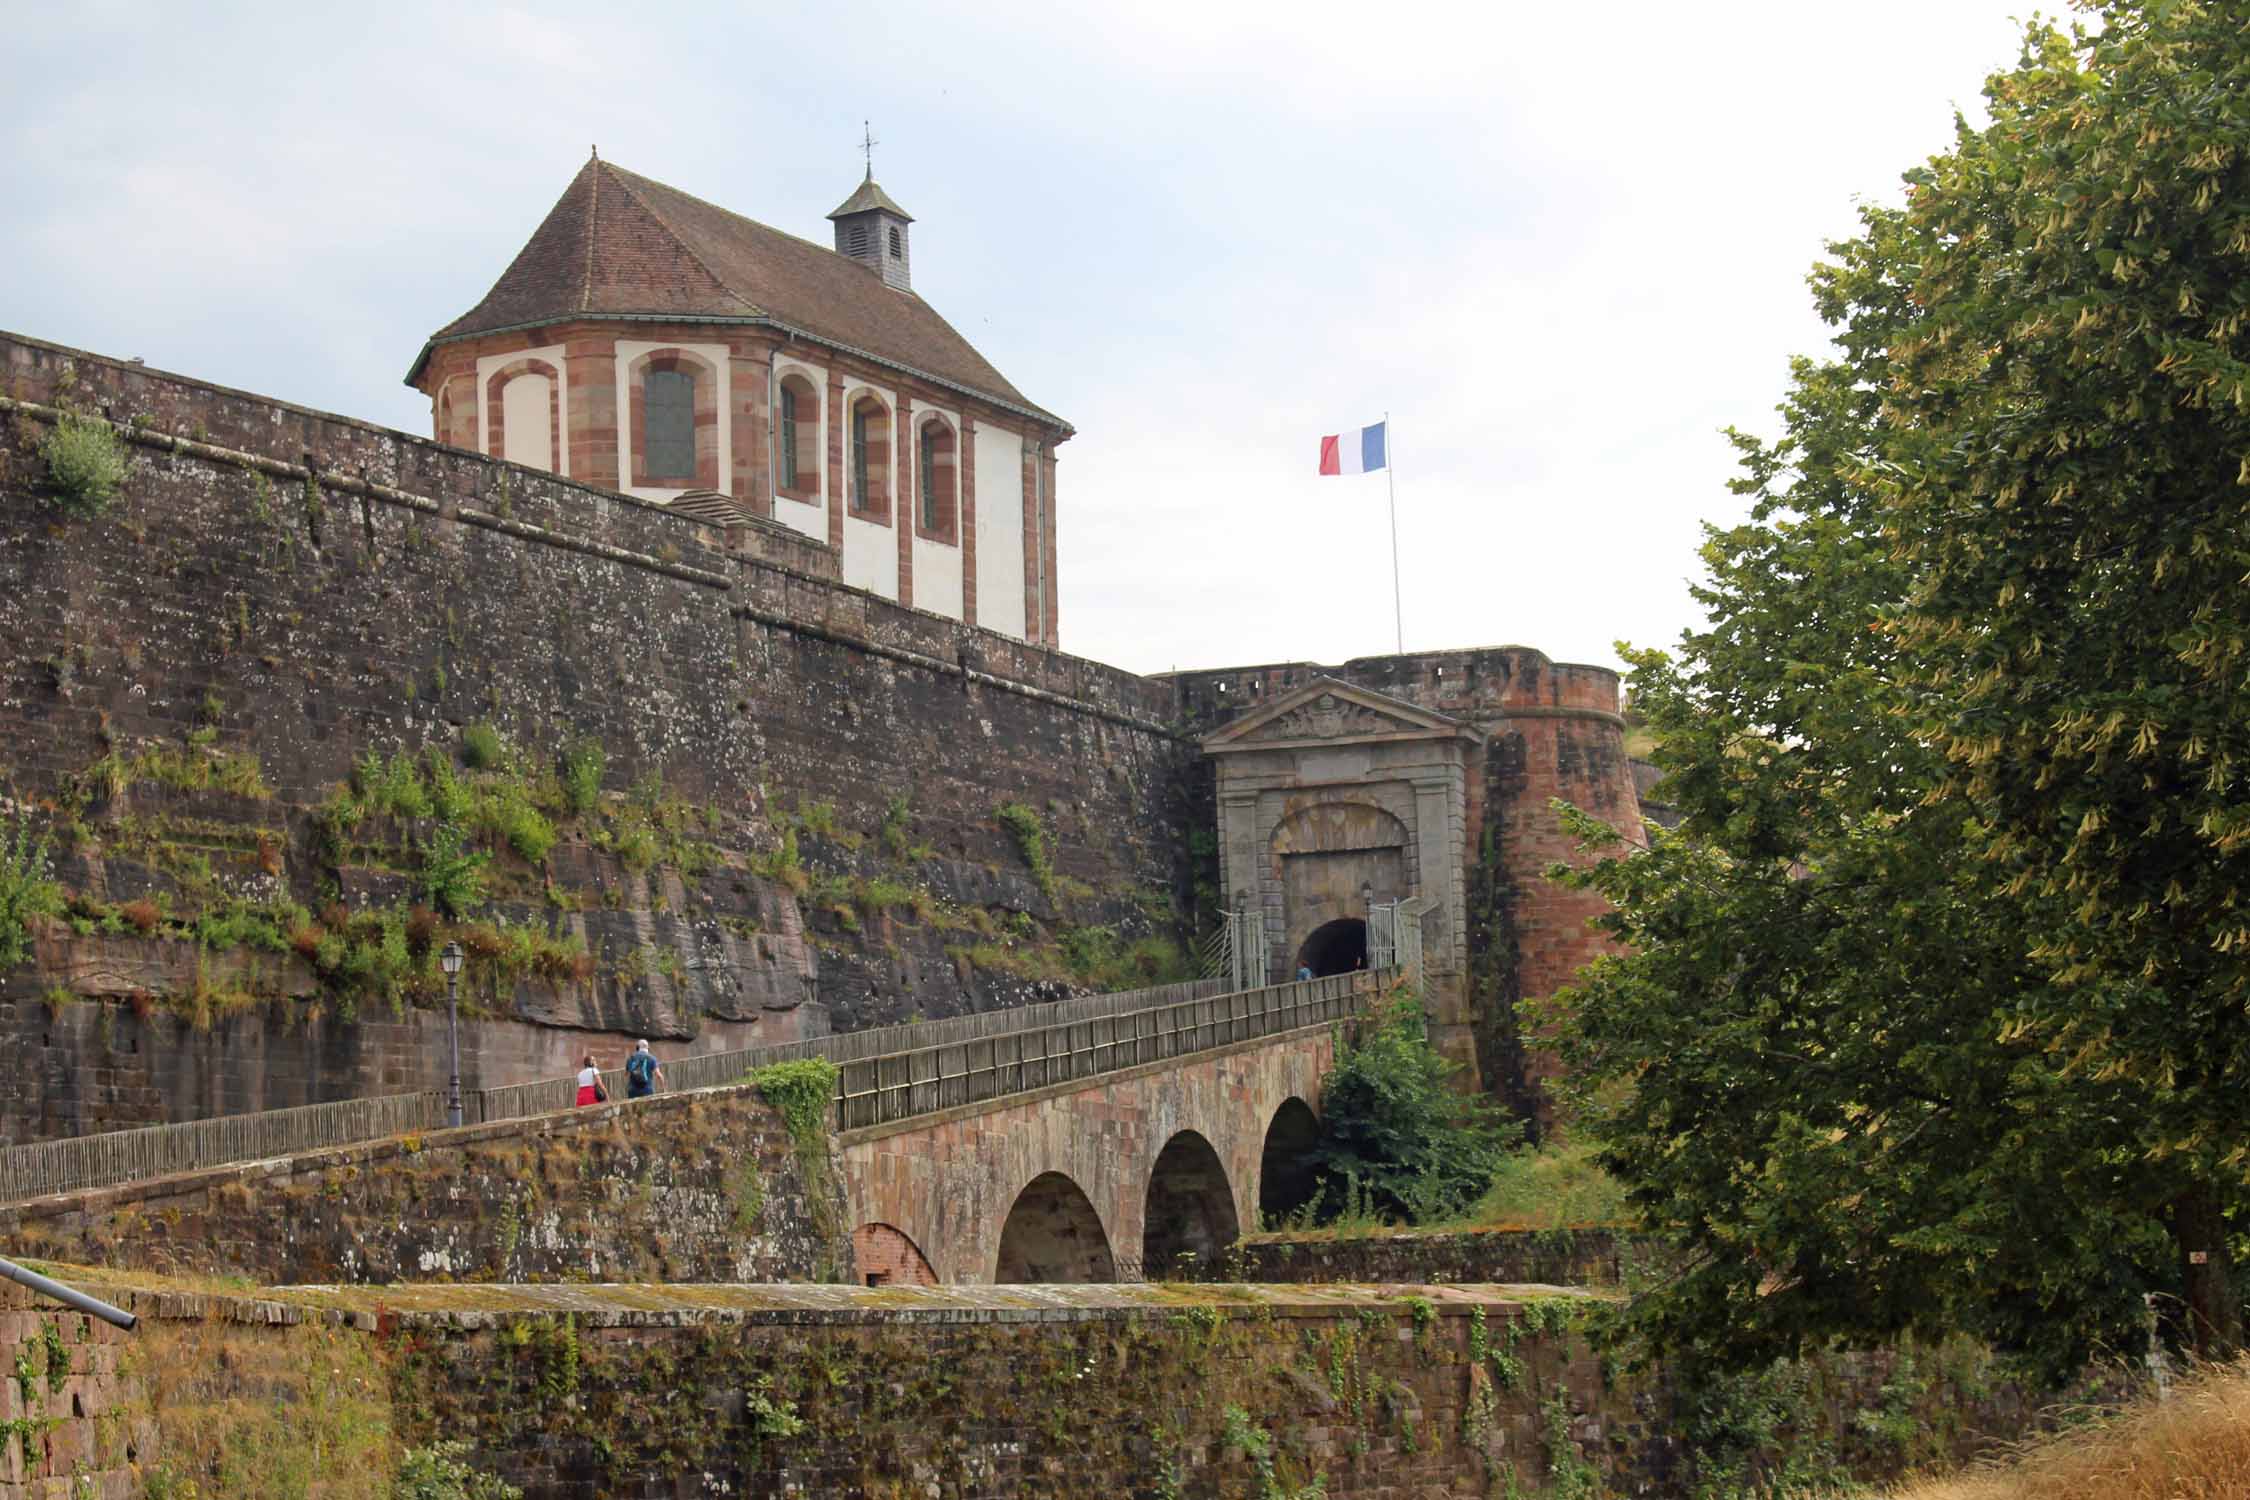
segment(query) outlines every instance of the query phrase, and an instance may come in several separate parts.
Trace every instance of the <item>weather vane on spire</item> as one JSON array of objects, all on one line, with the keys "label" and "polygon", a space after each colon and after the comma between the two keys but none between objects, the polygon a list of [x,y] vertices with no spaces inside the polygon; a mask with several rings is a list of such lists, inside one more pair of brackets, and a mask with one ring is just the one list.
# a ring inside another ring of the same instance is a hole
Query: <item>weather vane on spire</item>
[{"label": "weather vane on spire", "polygon": [[866,179],[872,181],[872,150],[880,142],[871,135],[871,122],[863,119],[863,139],[861,143],[866,164]]}]

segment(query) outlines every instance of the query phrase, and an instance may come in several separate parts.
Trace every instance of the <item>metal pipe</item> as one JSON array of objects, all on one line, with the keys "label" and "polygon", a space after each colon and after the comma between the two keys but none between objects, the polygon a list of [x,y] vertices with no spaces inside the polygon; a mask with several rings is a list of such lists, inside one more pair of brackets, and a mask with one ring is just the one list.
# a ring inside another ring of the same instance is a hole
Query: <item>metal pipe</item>
[{"label": "metal pipe", "polygon": [[128,1331],[136,1327],[139,1318],[135,1315],[5,1259],[0,1259],[0,1275],[17,1282],[40,1294]]}]

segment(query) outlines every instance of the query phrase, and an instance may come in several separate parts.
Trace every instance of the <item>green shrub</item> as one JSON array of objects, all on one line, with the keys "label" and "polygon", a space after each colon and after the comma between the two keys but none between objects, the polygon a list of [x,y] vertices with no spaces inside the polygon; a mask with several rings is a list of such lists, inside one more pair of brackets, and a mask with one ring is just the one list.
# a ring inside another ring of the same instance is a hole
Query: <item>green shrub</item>
[{"label": "green shrub", "polygon": [[816,1147],[825,1142],[839,1074],[836,1063],[817,1057],[768,1064],[749,1073],[746,1078],[779,1113],[800,1151]]},{"label": "green shrub", "polygon": [[0,971],[15,966],[30,956],[29,920],[36,916],[57,914],[63,910],[63,890],[51,877],[48,843],[44,837],[34,838],[28,821],[19,817],[0,822]]},{"label": "green shrub", "polygon": [[460,1440],[449,1440],[403,1452],[391,1492],[391,1500],[521,1500],[523,1491],[502,1479],[477,1472],[464,1460],[472,1446]]},{"label": "green shrub", "polygon": [[485,899],[484,867],[491,857],[486,853],[466,850],[463,831],[456,825],[447,822],[436,829],[423,845],[422,890],[427,903],[451,916],[459,918]]},{"label": "green shrub", "polygon": [[431,802],[414,758],[401,751],[387,759],[371,749],[355,763],[353,778],[359,801],[368,811],[405,820],[421,819],[431,815]]},{"label": "green shrub", "polygon": [[599,743],[590,739],[581,739],[568,746],[558,758],[564,804],[570,814],[582,816],[593,811],[598,804],[606,765],[606,755]]},{"label": "green shrub", "polygon": [[1322,1134],[1313,1156],[1323,1191],[1336,1203],[1362,1198],[1378,1211],[1414,1223],[1438,1222],[1458,1216],[1487,1189],[1519,1131],[1487,1099],[1454,1091],[1446,1082],[1455,1067],[1430,1044],[1419,996],[1402,985],[1358,1041],[1345,1044],[1322,1086]]},{"label": "green shrub", "polygon": [[40,455],[46,467],[50,504],[69,515],[89,518],[105,509],[121,490],[129,465],[124,443],[108,422],[66,410],[40,445]]},{"label": "green shrub", "polygon": [[535,809],[521,799],[508,799],[498,810],[495,830],[521,858],[535,865],[542,862],[558,837],[551,823]]},{"label": "green shrub", "polygon": [[487,770],[503,768],[508,758],[506,742],[494,727],[484,722],[467,726],[462,733],[462,757],[466,765],[472,769]]}]

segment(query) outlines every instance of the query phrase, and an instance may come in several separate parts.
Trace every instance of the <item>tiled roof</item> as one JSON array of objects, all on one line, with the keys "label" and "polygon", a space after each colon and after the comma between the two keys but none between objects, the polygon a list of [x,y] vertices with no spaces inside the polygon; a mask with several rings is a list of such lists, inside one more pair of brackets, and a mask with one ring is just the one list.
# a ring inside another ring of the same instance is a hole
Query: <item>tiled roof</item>
[{"label": "tiled roof", "polygon": [[886,286],[878,273],[823,246],[783,233],[596,158],[588,162],[479,305],[432,335],[407,382],[412,384],[433,345],[457,338],[585,316],[651,315],[681,320],[770,318],[817,338],[925,374],[1065,426],[1061,419],[1035,407],[918,295]]}]

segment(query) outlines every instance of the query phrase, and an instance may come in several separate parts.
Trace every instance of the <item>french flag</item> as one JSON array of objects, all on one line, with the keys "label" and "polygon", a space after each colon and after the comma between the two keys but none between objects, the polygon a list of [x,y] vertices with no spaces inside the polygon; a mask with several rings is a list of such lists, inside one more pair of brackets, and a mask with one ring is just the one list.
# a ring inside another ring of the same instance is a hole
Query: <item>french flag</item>
[{"label": "french flag", "polygon": [[1323,476],[1359,474],[1384,469],[1387,462],[1386,422],[1321,438],[1319,474]]}]

